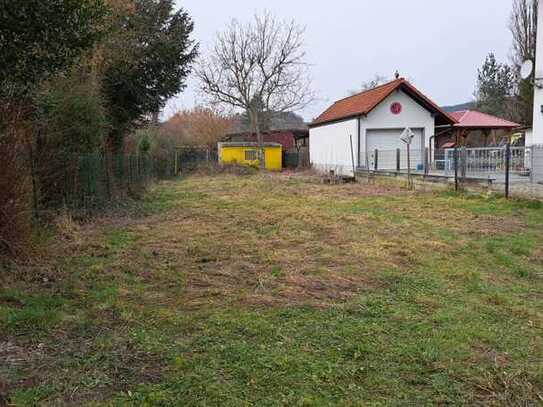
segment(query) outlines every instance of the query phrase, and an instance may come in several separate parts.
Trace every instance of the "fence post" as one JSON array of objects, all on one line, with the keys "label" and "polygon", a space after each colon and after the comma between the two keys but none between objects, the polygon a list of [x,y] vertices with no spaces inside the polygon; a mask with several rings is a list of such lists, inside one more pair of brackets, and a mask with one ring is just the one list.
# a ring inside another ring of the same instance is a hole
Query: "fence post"
[{"label": "fence post", "polygon": [[179,172],[178,169],[178,151],[176,147],[174,154],[174,176],[177,176]]},{"label": "fence post", "polygon": [[110,170],[109,166],[110,168],[109,156],[107,150],[104,153],[105,180],[106,186],[107,199],[110,200],[112,199],[111,183]]},{"label": "fence post", "polygon": [[458,149],[455,143],[454,152],[454,171],[455,187],[455,191],[458,191]]},{"label": "fence post", "polygon": [[410,153],[410,143],[407,143],[406,147],[407,149],[407,166],[408,184],[408,189],[410,189],[411,190],[413,186],[411,176],[411,171],[410,158],[411,160]]},{"label": "fence post", "polygon": [[378,149],[375,149],[374,156],[374,170],[377,171],[378,169]]},{"label": "fence post", "polygon": [[429,148],[427,147],[425,148],[424,165],[424,174],[427,175],[428,175],[429,171]]},{"label": "fence post", "polygon": [[37,178],[36,173],[35,167],[33,150],[31,142],[27,142],[29,158],[28,156],[31,177],[32,183],[32,196],[33,216],[35,220],[40,218],[39,217],[38,193],[38,190],[36,178]]},{"label": "fence post", "polygon": [[533,145],[529,147],[530,155],[530,182],[533,184],[535,180],[534,175],[534,158],[535,150],[534,145]]},{"label": "fence post", "polygon": [[466,167],[467,165],[467,151],[465,146],[464,145],[461,149],[461,174],[462,182],[465,182],[467,169]]},{"label": "fence post", "polygon": [[509,196],[509,192],[510,174],[510,154],[511,150],[510,149],[510,145],[509,141],[506,145],[505,152],[506,155],[505,160],[505,196],[508,200]]}]

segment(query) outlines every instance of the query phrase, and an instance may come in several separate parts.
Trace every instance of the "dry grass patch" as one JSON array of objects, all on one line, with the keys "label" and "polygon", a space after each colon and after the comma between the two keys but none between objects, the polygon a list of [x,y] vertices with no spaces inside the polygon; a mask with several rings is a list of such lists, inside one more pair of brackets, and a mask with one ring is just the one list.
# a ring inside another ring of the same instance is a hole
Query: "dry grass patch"
[{"label": "dry grass patch", "polygon": [[[173,204],[169,210],[144,218],[89,225],[77,231],[77,236],[86,235],[85,243],[75,239],[70,250],[82,252],[92,258],[108,255],[117,243],[104,230],[123,230],[120,247],[113,249],[114,257],[105,268],[95,267],[99,275],[127,276],[148,287],[144,293],[137,293],[133,296],[149,302],[195,308],[216,303],[259,305],[305,304],[319,306],[346,300],[379,284],[379,272],[387,269],[408,270],[418,267],[428,252],[449,256],[457,247],[456,243],[442,237],[441,231],[446,229],[449,233],[474,237],[500,233],[511,233],[523,226],[519,219],[470,214],[461,209],[453,209],[444,201],[433,201],[433,194],[417,194],[394,187],[375,184],[348,184],[333,186],[320,184],[315,178],[302,175],[265,175],[246,177],[224,175],[216,177],[194,177],[182,183],[167,183],[159,188],[171,188]],[[149,291],[160,290],[160,296]]]}]

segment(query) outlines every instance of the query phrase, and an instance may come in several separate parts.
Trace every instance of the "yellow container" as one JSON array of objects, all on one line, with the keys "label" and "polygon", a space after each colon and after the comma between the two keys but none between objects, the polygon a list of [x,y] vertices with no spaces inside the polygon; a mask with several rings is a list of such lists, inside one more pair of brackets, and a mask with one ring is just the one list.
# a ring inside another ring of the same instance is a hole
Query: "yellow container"
[{"label": "yellow container", "polygon": [[[258,144],[249,142],[230,142],[226,143],[218,143],[218,154],[220,165],[237,164],[258,167],[259,165],[258,154]],[[281,144],[275,143],[264,143],[265,169],[279,172],[282,168],[282,148]]]}]

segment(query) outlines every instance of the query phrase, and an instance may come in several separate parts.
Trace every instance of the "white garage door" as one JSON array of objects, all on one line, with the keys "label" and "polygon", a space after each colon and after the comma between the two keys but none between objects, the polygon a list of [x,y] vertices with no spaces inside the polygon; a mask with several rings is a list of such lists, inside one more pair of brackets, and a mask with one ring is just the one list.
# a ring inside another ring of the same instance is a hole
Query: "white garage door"
[{"label": "white garage door", "polygon": [[[406,145],[400,139],[403,129],[368,129],[366,133],[367,140],[366,141],[369,165],[372,170],[375,166],[376,159],[375,150],[378,150],[377,159],[378,169],[392,170],[397,168],[397,154],[396,150],[400,148],[400,169],[407,169],[407,154]],[[415,135],[410,148],[411,164],[411,168],[415,169],[420,168],[423,162],[423,129],[412,129]]]}]

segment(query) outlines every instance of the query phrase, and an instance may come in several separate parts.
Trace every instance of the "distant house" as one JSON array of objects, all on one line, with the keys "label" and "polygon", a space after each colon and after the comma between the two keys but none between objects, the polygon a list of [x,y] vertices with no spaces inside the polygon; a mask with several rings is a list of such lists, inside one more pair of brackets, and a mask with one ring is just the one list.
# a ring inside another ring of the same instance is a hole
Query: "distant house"
[{"label": "distant house", "polygon": [[[405,144],[399,139],[405,128],[410,128],[415,135],[411,147],[411,163],[413,168],[423,165],[425,149],[430,147],[437,126],[453,126],[457,121],[402,77],[397,79],[383,85],[337,101],[319,116],[310,126],[310,160],[314,168],[323,171],[333,170],[342,175],[352,175],[353,167],[364,168],[373,168],[378,159],[380,168],[396,168],[396,149],[406,150]],[[407,168],[405,156],[402,156],[401,165]],[[377,155],[373,153],[377,150],[381,152]]]},{"label": "distant house", "polygon": [[[260,117],[261,121],[262,129],[266,130],[270,129],[277,130],[300,129],[307,129],[307,126],[302,117],[292,112],[263,112]],[[247,114],[237,114],[232,117],[232,133],[247,133],[252,131],[252,127]]]},{"label": "distant house", "polygon": [[[263,132],[263,142],[280,143],[284,151],[292,151],[308,145],[309,133],[309,129],[288,129],[284,130],[272,130]],[[257,137],[256,133],[250,132],[241,132],[229,134],[223,137],[223,141],[228,142],[228,141],[235,142],[257,142]]]}]

